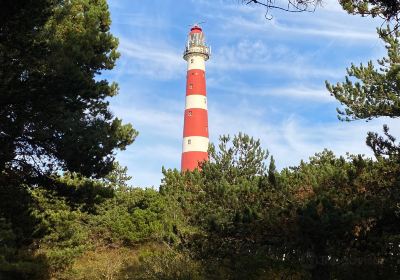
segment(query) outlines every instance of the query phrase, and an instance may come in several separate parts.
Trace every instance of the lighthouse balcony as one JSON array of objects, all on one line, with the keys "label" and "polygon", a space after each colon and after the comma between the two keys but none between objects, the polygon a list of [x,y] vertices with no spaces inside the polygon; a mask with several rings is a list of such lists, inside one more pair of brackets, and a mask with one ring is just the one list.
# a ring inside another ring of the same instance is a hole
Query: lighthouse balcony
[{"label": "lighthouse balcony", "polygon": [[211,54],[210,48],[206,46],[192,46],[190,47],[186,47],[184,52],[183,55],[184,59],[188,59],[186,58],[190,55],[199,54],[205,56],[206,59],[208,59]]}]

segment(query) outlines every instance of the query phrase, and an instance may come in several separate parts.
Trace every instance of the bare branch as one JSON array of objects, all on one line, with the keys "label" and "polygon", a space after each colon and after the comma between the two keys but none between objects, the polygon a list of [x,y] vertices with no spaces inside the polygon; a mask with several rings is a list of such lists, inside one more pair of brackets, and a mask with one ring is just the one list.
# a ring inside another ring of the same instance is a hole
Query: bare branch
[{"label": "bare branch", "polygon": [[287,12],[294,13],[309,12],[313,12],[316,10],[317,6],[321,4],[322,0],[288,0],[288,2],[287,7],[281,6],[276,4],[275,0],[266,0],[262,1],[256,0],[245,0],[241,1],[247,5],[251,4],[255,4],[263,6],[266,8],[266,12],[265,17],[266,19],[270,20],[273,18],[271,14],[270,13],[271,10],[281,10]]}]

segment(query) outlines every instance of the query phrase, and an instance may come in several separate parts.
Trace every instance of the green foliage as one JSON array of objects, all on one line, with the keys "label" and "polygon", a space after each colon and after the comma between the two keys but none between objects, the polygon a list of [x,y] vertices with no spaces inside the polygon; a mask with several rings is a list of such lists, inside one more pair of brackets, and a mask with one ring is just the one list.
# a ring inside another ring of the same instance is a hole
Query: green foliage
[{"label": "green foliage", "polygon": [[[204,261],[208,267],[213,264],[224,267],[220,272],[223,279],[230,273],[234,274],[239,272],[233,268],[239,264],[232,260],[248,257],[249,252],[256,252],[255,243],[261,234],[259,224],[264,223],[263,218],[267,215],[272,215],[270,205],[277,199],[277,194],[268,179],[265,163],[268,153],[261,148],[260,143],[247,135],[239,134],[230,143],[230,136],[221,137],[218,152],[212,145],[210,155],[210,161],[203,163],[201,171],[180,173],[175,170],[164,170],[164,178],[159,192],[166,196],[173,208],[174,216],[185,222],[189,227],[177,225],[178,234],[181,238],[181,245],[189,247],[193,254]],[[224,266],[222,262],[226,262],[233,267]]]},{"label": "green foliage", "polygon": [[107,98],[117,95],[117,85],[98,78],[101,71],[112,69],[119,55],[116,49],[119,41],[109,32],[110,18],[106,0],[91,1],[87,0],[60,1],[52,0],[26,1],[6,1],[5,6],[11,14],[2,18],[1,25],[0,60],[3,66],[0,72],[1,87],[0,102],[2,110],[0,114],[0,171],[19,173],[22,178],[38,177],[60,169],[80,173],[86,176],[100,177],[110,172],[113,166],[115,149],[123,149],[134,140],[137,134],[130,124],[125,125],[109,111]]},{"label": "green foliage", "polygon": [[277,186],[277,179],[278,173],[276,169],[275,161],[272,155],[271,158],[268,170],[268,180],[272,186]]},{"label": "green foliage", "polygon": [[268,153],[260,148],[260,142],[253,139],[246,135],[239,134],[233,138],[232,143],[230,143],[230,136],[225,136],[221,137],[218,152],[212,145],[210,149],[210,161],[203,163],[201,172],[189,172],[184,174],[180,174],[176,171],[164,171],[165,178],[160,188],[160,192],[175,200],[180,207],[184,209],[183,216],[187,215],[197,225],[201,224],[205,228],[219,230],[231,228],[234,220],[250,220],[257,217],[257,209],[261,207],[256,198],[258,196],[259,186],[263,181],[266,170],[264,162]]},{"label": "green foliage", "polygon": [[32,216],[41,222],[36,225],[36,230],[42,237],[39,243],[40,248],[36,253],[45,255],[48,263],[53,273],[62,270],[72,264],[73,260],[84,252],[89,247],[89,227],[85,222],[90,217],[79,210],[74,210],[66,203],[65,199],[60,198],[50,191],[34,190],[32,196],[36,203],[36,207],[32,211]]},{"label": "green foliage", "polygon": [[128,171],[127,167],[125,167],[121,166],[118,162],[114,162],[113,170],[104,178],[104,182],[112,188],[116,189],[117,188],[123,187],[127,188],[128,186],[128,181],[132,179],[132,177],[127,175],[127,171]]},{"label": "green foliage", "polygon": [[164,199],[157,191],[150,189],[141,189],[125,188],[123,187],[116,191],[115,197],[107,201],[98,207],[98,215],[94,217],[93,226],[98,232],[98,238],[104,239],[106,242],[115,243],[122,243],[127,245],[131,245],[141,243],[148,241],[158,241],[167,240],[170,238],[172,226],[168,223],[168,216],[166,203]]},{"label": "green foliage", "polygon": [[[201,171],[180,173],[172,170],[164,170],[165,177],[159,192],[168,198],[176,216],[196,230],[186,231],[186,235],[180,233],[182,226],[177,228],[183,245],[205,264],[208,279],[263,279],[266,270],[277,279],[281,277],[291,277],[299,279],[328,279],[339,276],[343,279],[351,279],[350,270],[364,279],[376,279],[382,277],[395,279],[398,266],[395,261],[399,253],[397,249],[399,216],[396,209],[399,199],[398,190],[399,164],[385,159],[375,161],[358,156],[337,157],[330,151],[326,150],[311,157],[309,162],[277,172],[274,162],[271,158],[268,171],[264,169],[261,174],[249,165],[238,166],[235,160],[219,160],[233,157],[242,146],[229,145],[227,138],[222,138],[221,150],[212,152],[226,156],[203,163]],[[258,154],[259,146],[245,146],[253,151],[241,150],[245,154],[251,155]],[[360,264],[368,264],[368,268],[359,269]],[[246,136],[240,135],[240,139],[251,139]],[[254,172],[242,172],[242,168]],[[379,262],[385,263],[384,267]]]},{"label": "green foliage", "polygon": [[[55,271],[62,269],[71,264],[73,258],[79,256],[86,246],[87,236],[87,228],[81,226],[81,222],[84,214],[79,211],[74,211],[66,204],[65,200],[55,197],[51,192],[39,190],[32,191],[22,186],[20,190],[12,188],[9,189],[10,192],[16,194],[25,190],[24,196],[29,197],[29,204],[24,206],[27,208],[22,211],[17,208],[11,209],[2,209],[2,213],[10,223],[6,223],[8,227],[6,243],[7,243],[7,250],[0,252],[0,256],[7,264],[2,265],[0,271],[0,276],[8,277],[8,279],[47,279]],[[27,225],[21,224],[19,222],[27,220],[31,221]]]},{"label": "green foliage", "polygon": [[345,81],[336,85],[326,82],[327,89],[346,107],[344,111],[338,109],[339,119],[348,121],[359,119],[370,119],[382,116],[386,116],[395,118],[400,116],[400,64],[399,31],[392,31],[389,28],[385,29],[378,29],[378,33],[386,45],[388,56],[378,61],[379,68],[377,70],[370,60],[366,66],[361,64],[359,67],[352,65],[347,71],[349,76],[346,76]]},{"label": "green foliage", "polygon": [[[111,178],[104,181],[90,179],[74,174],[67,174],[54,180],[54,185],[45,189],[40,187],[30,189],[26,186],[13,186],[4,190],[1,195],[2,199],[9,199],[9,203],[0,208],[0,230],[3,237],[0,241],[0,260],[2,264],[0,271],[0,277],[8,277],[8,279],[46,279],[50,277],[57,279],[79,279],[80,276],[74,273],[75,263],[93,250],[104,247],[124,247],[129,248],[150,242],[172,241],[176,238],[172,230],[165,198],[156,191],[151,189],[147,190],[128,188],[123,185],[116,185],[115,181],[122,182],[128,177],[124,172],[124,168],[120,168]],[[15,204],[10,197],[18,198],[20,202],[25,199],[27,205]]]},{"label": "green foliage", "polygon": [[[388,55],[378,61],[379,68],[377,69],[370,60],[366,66],[361,64],[359,67],[352,65],[347,71],[349,76],[346,76],[345,81],[336,85],[326,82],[327,89],[345,106],[344,110],[337,109],[339,119],[347,121],[362,119],[368,120],[383,116],[394,118],[400,117],[400,49],[399,40],[400,32],[387,27],[386,29],[378,28],[378,33],[381,38],[385,42]],[[377,133],[369,132],[366,141],[367,145],[373,150],[376,157],[387,157],[392,161],[399,162],[400,148],[395,139],[389,132],[389,127],[385,124],[383,128],[385,136],[379,136]],[[379,1],[374,4],[379,5]],[[368,3],[365,1],[359,3]]]},{"label": "green foliage", "polygon": [[47,279],[48,275],[47,270],[47,265],[44,257],[40,255],[34,256],[23,252],[19,252],[17,248],[18,239],[10,223],[6,222],[5,218],[0,218],[0,279]]},{"label": "green foliage", "polygon": [[228,180],[231,178],[243,178],[247,179],[256,175],[263,175],[266,169],[264,162],[268,156],[268,151],[263,150],[260,145],[260,141],[252,138],[247,135],[239,133],[239,135],[235,136],[230,144],[230,137],[225,135],[220,137],[219,150],[217,151],[214,145],[210,145],[209,153],[211,165],[206,165],[201,168],[205,169],[210,168],[218,169],[219,172],[224,174],[224,177]]},{"label": "green foliage", "polygon": [[340,0],[339,2],[344,10],[351,14],[358,14],[362,16],[366,16],[370,15],[373,17],[379,17],[384,19],[389,22],[389,21],[393,21],[398,22],[400,10],[400,7],[398,1],[374,0]]},{"label": "green foliage", "polygon": [[399,162],[400,160],[400,144],[396,143],[396,139],[389,133],[389,129],[387,125],[383,125],[383,129],[385,137],[377,135],[377,133],[369,132],[366,141],[367,145],[372,149],[376,157],[379,158],[383,156],[387,156],[391,160]]},{"label": "green foliage", "polygon": [[[183,173],[176,170],[163,170],[165,176],[160,190],[128,188],[124,186],[127,176],[121,167],[109,179],[95,180],[71,174],[58,178],[53,188],[9,188],[7,193],[27,202],[27,207],[1,208],[4,218],[0,219],[0,231],[4,237],[0,243],[0,259],[3,265],[2,276],[14,279],[101,279],[107,275],[110,279],[278,279],[288,277],[295,279],[351,279],[355,275],[363,279],[397,279],[400,237],[400,219],[398,208],[400,201],[399,183],[400,163],[383,157],[375,161],[358,156],[336,157],[331,151],[325,150],[297,166],[277,172],[273,159],[262,172],[250,165],[237,165],[235,161],[212,160],[203,164],[202,169]],[[252,138],[242,135],[238,147],[228,142],[215,154],[237,154],[236,148],[253,158],[266,158],[259,145],[243,145]],[[31,225],[22,231],[24,221],[31,219]],[[261,167],[260,161],[256,160],[254,164]]]},{"label": "green foliage", "polygon": [[46,188],[50,190],[53,190],[56,195],[65,198],[70,206],[88,212],[96,212],[96,205],[102,203],[107,198],[112,198],[114,195],[114,189],[108,184],[101,180],[95,180],[87,178],[79,174],[73,173],[65,173],[64,176],[54,178],[54,183]]},{"label": "green foliage", "polygon": [[[119,174],[120,168],[114,164],[115,150],[122,150],[135,139],[137,132],[129,125],[125,125],[109,111],[107,99],[117,94],[118,86],[98,77],[101,72],[112,69],[119,55],[116,49],[119,42],[109,31],[111,21],[106,0],[75,0],[71,1],[45,0],[32,1],[24,0],[15,2],[6,0],[2,5],[0,24],[0,61],[2,65],[0,72],[0,200],[0,217],[2,231],[7,238],[2,239],[0,258],[3,264],[0,269],[0,278],[19,279],[46,279],[69,267],[77,257],[90,248],[88,244],[95,233],[88,228],[95,223],[96,213],[106,200],[114,197],[114,189],[127,178]],[[114,173],[105,178],[113,169]],[[93,176],[101,179],[92,180]]]}]

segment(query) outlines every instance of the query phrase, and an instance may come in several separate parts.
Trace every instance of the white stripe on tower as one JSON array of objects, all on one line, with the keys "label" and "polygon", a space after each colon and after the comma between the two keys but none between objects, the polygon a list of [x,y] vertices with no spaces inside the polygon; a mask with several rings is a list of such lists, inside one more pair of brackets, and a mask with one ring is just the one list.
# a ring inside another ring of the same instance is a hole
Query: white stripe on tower
[{"label": "white stripe on tower", "polygon": [[187,137],[184,137],[183,140],[183,148],[182,146],[183,153],[188,152],[196,151],[199,152],[207,152],[209,143],[209,139],[207,137],[197,136],[191,136]]},{"label": "white stripe on tower", "polygon": [[204,56],[194,55],[190,57],[192,58],[188,60],[188,70],[197,69],[205,71],[205,61]]},{"label": "white stripe on tower", "polygon": [[198,108],[202,109],[207,110],[207,100],[206,96],[202,95],[187,95],[186,98],[186,104],[185,109]]}]

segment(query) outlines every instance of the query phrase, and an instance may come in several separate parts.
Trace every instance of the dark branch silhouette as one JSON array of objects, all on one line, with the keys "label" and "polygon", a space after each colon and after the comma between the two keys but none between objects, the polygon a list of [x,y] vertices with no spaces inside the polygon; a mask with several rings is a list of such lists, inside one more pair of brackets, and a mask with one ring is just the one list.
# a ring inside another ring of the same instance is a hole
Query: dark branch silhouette
[{"label": "dark branch silhouette", "polygon": [[253,0],[243,0],[242,2],[248,5],[251,4],[255,4],[263,6],[266,8],[266,12],[265,17],[266,19],[270,20],[273,18],[271,14],[270,15],[270,11],[275,9],[293,13],[308,12],[314,12],[319,5],[321,4],[322,0],[288,0],[287,6],[283,6],[277,5],[275,0],[267,0],[263,1]]},{"label": "dark branch silhouette", "polygon": [[[374,18],[378,17],[384,20],[382,25],[391,25],[393,30],[398,30],[400,18],[400,0],[337,0],[344,10],[353,15],[360,15],[363,17],[369,16]],[[253,4],[265,7],[266,11],[265,17],[269,20],[273,18],[270,12],[275,9],[292,13],[307,12],[314,12],[318,6],[322,6],[324,0],[287,0],[287,5],[282,5],[276,4],[280,1],[272,0],[242,0],[241,3],[248,5]]]}]

